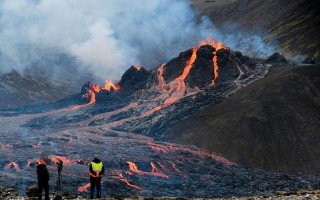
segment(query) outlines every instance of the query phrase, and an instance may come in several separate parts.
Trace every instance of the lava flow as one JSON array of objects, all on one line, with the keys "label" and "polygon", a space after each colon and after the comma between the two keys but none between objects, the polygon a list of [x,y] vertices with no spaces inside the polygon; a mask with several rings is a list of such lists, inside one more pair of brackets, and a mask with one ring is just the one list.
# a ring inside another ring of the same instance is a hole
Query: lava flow
[{"label": "lava flow", "polygon": [[118,173],[118,176],[119,180],[123,182],[128,185],[128,186],[133,188],[137,190],[142,190],[142,188],[133,184],[132,184],[127,180],[129,179],[127,179],[123,176],[124,175],[120,173],[119,175]]},{"label": "lava flow", "polygon": [[28,161],[26,167],[26,168],[30,168],[32,163],[31,161]]},{"label": "lava flow", "polygon": [[228,48],[221,43],[223,42],[215,42],[213,39],[209,38],[208,39],[200,42],[200,46],[203,45],[209,45],[215,48],[215,53],[212,60],[213,62],[213,70],[214,76],[211,84],[209,85],[213,86],[215,83],[216,78],[217,80],[218,74],[218,61],[217,57],[216,52],[221,49],[225,49]]},{"label": "lava flow", "polygon": [[158,86],[164,93],[166,90],[166,83],[163,77],[163,72],[165,65],[166,64],[162,64],[158,69],[158,79],[159,83]]},{"label": "lava flow", "polygon": [[78,191],[81,192],[87,192],[91,185],[92,184],[88,183],[87,184],[78,188]]},{"label": "lava flow", "polygon": [[198,49],[199,49],[198,47],[192,49],[192,54],[185,67],[182,74],[177,78],[174,80],[170,82],[169,81],[170,90],[173,90],[173,92],[170,97],[165,100],[164,103],[165,104],[170,104],[174,103],[184,96],[186,89],[185,79],[188,75],[195,61],[197,56],[196,55]]},{"label": "lava flow", "polygon": [[83,97],[90,97],[89,105],[95,103],[96,100],[95,95],[96,93],[100,92],[100,86],[96,84],[90,84],[90,89],[88,89],[86,94],[83,95]]},{"label": "lava flow", "polygon": [[75,163],[71,160],[63,156],[56,156],[51,158],[52,162],[56,163],[60,160],[63,161],[64,164],[69,164],[70,165]]},{"label": "lava flow", "polygon": [[76,110],[83,107],[84,106],[90,105],[96,102],[96,93],[99,93],[100,91],[101,90],[99,85],[92,83],[89,82],[88,84],[87,82],[86,93],[82,95],[82,98],[90,98],[90,99],[89,103],[88,103],[81,105],[77,105],[70,108],[70,110]]},{"label": "lava flow", "polygon": [[146,172],[139,170],[136,164],[132,162],[129,162],[128,160],[127,164],[129,165],[129,169],[130,171],[138,174],[141,175],[155,176],[164,178],[168,178],[168,176],[163,173],[159,170],[158,170],[154,164],[154,163],[151,162],[150,165],[151,163],[152,171],[150,172]]},{"label": "lava flow", "polygon": [[5,168],[6,168],[7,172],[8,171],[12,168],[14,168],[16,171],[17,172],[21,171],[20,170],[20,169],[17,163],[15,162],[11,162],[7,164]]}]

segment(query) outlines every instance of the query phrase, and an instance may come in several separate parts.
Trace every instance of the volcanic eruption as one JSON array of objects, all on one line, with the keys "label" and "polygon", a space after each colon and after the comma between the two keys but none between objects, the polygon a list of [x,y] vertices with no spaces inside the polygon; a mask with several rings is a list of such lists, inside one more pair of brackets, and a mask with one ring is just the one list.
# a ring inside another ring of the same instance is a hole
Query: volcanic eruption
[{"label": "volcanic eruption", "polygon": [[[14,143],[8,134],[0,155],[7,171],[12,176],[24,175],[10,180],[23,181],[31,184],[34,177],[33,169],[29,167],[42,153],[42,149],[49,149],[46,151],[49,169],[53,168],[57,159],[63,160],[65,164],[62,175],[66,177],[67,189],[82,193],[87,192],[90,186],[87,175],[87,167],[93,152],[101,152],[101,158],[108,167],[108,178],[102,185],[104,191],[111,195],[118,193],[128,196],[143,193],[149,196],[176,195],[186,197],[219,197],[227,195],[244,195],[265,192],[273,192],[280,189],[289,188],[293,189],[298,188],[294,183],[298,181],[300,177],[269,173],[240,166],[214,153],[195,147],[175,144],[168,142],[169,137],[166,133],[177,123],[199,110],[220,102],[242,88],[265,75],[269,66],[263,63],[257,63],[240,52],[232,50],[221,43],[208,39],[197,46],[180,53],[177,57],[150,70],[142,66],[131,66],[122,76],[118,83],[107,80],[103,87],[91,82],[87,82],[82,86],[81,93],[63,101],[52,105],[52,110],[45,110],[27,115],[18,114],[14,119],[18,125],[10,129],[14,137],[21,137],[21,132],[35,137],[28,137],[20,143]],[[320,178],[305,177],[301,183],[301,188],[318,184]],[[12,123],[13,118],[2,116],[1,123]],[[262,179],[269,186],[268,190],[258,184]],[[250,179],[259,186],[253,189],[252,182],[244,181]],[[189,189],[194,185],[198,188],[196,192]],[[10,152],[11,148],[17,149],[15,153]],[[282,182],[283,177],[287,178],[286,184]],[[15,187],[20,191],[25,190],[21,187]],[[76,105],[72,105],[73,102],[80,102]]]}]

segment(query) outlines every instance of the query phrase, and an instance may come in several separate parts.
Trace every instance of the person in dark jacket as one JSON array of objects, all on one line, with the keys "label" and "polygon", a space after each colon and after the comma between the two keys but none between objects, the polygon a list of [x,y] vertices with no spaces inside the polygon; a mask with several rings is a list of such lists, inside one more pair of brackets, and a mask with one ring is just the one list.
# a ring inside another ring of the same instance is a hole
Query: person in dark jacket
[{"label": "person in dark jacket", "polygon": [[94,197],[94,192],[96,186],[97,192],[96,198],[101,198],[101,178],[105,171],[103,164],[97,156],[94,156],[94,158],[90,164],[89,170],[90,180],[91,187],[90,188],[90,198],[93,199]]},{"label": "person in dark jacket", "polygon": [[42,190],[46,191],[45,192],[45,200],[49,200],[49,173],[46,164],[47,163],[43,160],[39,160],[37,165],[36,167],[38,182],[38,200],[41,200],[42,198]]}]

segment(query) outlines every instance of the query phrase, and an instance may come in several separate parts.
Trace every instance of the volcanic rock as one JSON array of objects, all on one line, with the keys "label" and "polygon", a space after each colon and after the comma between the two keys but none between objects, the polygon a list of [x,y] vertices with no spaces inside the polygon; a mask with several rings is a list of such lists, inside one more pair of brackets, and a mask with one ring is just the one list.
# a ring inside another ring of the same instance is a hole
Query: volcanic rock
[{"label": "volcanic rock", "polygon": [[175,128],[165,135],[172,135],[176,142],[185,143],[202,147],[221,154],[235,162],[250,166],[272,171],[283,171],[293,173],[311,173],[318,174],[320,170],[320,148],[319,144],[320,140],[320,103],[319,89],[320,81],[320,69],[318,65],[296,67],[288,66],[272,68],[265,78],[256,82],[241,90],[223,102],[214,106],[210,106],[196,113],[181,123],[176,125]]},{"label": "volcanic rock", "polygon": [[283,54],[276,52],[278,53],[275,53],[268,58],[266,59],[264,63],[266,64],[279,65],[283,65],[288,64],[288,62],[284,56]]},{"label": "volcanic rock", "polygon": [[163,77],[166,83],[167,83],[175,79],[181,75],[184,69],[187,62],[190,58],[192,56],[193,50],[191,49],[188,50],[183,52],[181,52],[177,58],[174,58],[167,63],[165,69],[164,67]]},{"label": "volcanic rock", "polygon": [[98,89],[96,89],[100,87],[98,85],[91,82],[88,82],[86,83],[82,86],[80,94],[83,95],[87,94],[89,90],[96,92],[94,93],[98,92]]},{"label": "volcanic rock", "polygon": [[315,59],[311,57],[307,57],[302,63],[303,64],[316,64],[316,63]]},{"label": "volcanic rock", "polygon": [[147,83],[147,81],[150,75],[151,75],[149,71],[147,71],[144,67],[140,66],[132,66],[123,74],[119,83],[120,86],[122,91],[131,92],[132,92],[136,91],[145,87]]},{"label": "volcanic rock", "polygon": [[186,82],[190,88],[196,88],[194,87],[203,88],[209,86],[212,81],[214,77],[214,72],[213,63],[212,58],[213,60],[214,53],[216,50],[215,48],[209,45],[202,45],[198,50],[196,55],[197,55],[196,59],[193,65],[187,78],[186,77]]},{"label": "volcanic rock", "polygon": [[33,186],[29,186],[26,190],[26,196],[29,197],[37,197],[38,195],[38,190],[37,185],[31,185]]},{"label": "volcanic rock", "polygon": [[[103,191],[110,196],[121,195],[125,196],[140,195],[152,197],[160,196],[195,197],[214,197],[239,196],[257,194],[270,194],[279,190],[314,189],[320,182],[320,176],[294,176],[277,173],[270,173],[238,165],[214,153],[192,146],[179,145],[163,141],[169,139],[168,130],[197,111],[206,109],[211,105],[219,103],[226,97],[236,93],[243,87],[264,76],[268,70],[268,66],[262,64],[249,66],[249,60],[240,53],[226,49],[215,53],[215,48],[205,45],[181,53],[178,57],[155,69],[143,73],[141,80],[146,82],[142,89],[134,83],[141,68],[131,67],[121,81],[123,88],[111,92],[102,90],[96,85],[89,82],[84,85],[81,91],[83,95],[94,94],[91,98],[89,103],[71,107],[57,107],[49,112],[42,112],[29,115],[17,111],[16,116],[9,117],[4,114],[0,116],[0,122],[3,132],[11,134],[1,134],[0,168],[5,170],[0,171],[8,180],[5,186],[16,188],[20,193],[25,191],[25,187],[35,183],[36,177],[34,169],[29,166],[30,161],[42,157],[42,150],[46,149],[45,153],[52,162],[48,162],[48,168],[52,177],[57,177],[56,168],[53,161],[58,157],[64,159],[64,167],[62,174],[66,190],[76,194],[77,190],[82,193],[86,192],[89,180],[88,176],[84,176],[88,170],[88,165],[94,153],[101,153],[100,158],[108,168],[102,185]],[[214,69],[216,60],[218,64],[218,77],[212,85],[211,81],[215,78]],[[55,179],[50,179],[50,186],[55,186]],[[190,91],[190,86],[200,88]],[[74,97],[70,97],[67,101],[73,102]],[[133,92],[126,95],[125,90]],[[16,181],[25,183],[16,185]],[[18,137],[23,138],[17,143]],[[217,126],[210,130],[217,130]],[[199,132],[197,137],[203,133]]]},{"label": "volcanic rock", "polygon": [[95,94],[99,92],[101,90],[99,85],[95,84],[91,82],[88,82],[84,84],[81,89],[80,95],[82,95],[82,98],[87,99],[89,99],[92,104],[95,100]]},{"label": "volcanic rock", "polygon": [[5,188],[0,186],[0,199],[10,199],[17,198],[18,196],[17,192],[14,189],[10,188]]}]

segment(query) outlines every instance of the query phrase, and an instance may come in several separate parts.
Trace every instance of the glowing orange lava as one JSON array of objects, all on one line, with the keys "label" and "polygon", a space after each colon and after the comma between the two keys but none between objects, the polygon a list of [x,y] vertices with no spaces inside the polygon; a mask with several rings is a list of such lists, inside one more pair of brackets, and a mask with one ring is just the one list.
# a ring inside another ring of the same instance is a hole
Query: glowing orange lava
[{"label": "glowing orange lava", "polygon": [[152,171],[150,172],[146,172],[139,170],[135,163],[131,162],[127,162],[127,163],[129,166],[129,170],[140,175],[156,176],[159,177],[167,178],[169,177],[156,168],[156,166],[151,162]]},{"label": "glowing orange lava", "polygon": [[14,168],[16,171],[17,172],[21,171],[20,170],[20,169],[17,163],[15,162],[12,162],[8,163],[5,167],[5,168],[8,172],[11,168]]},{"label": "glowing orange lava", "polygon": [[88,183],[87,184],[78,188],[78,191],[81,192],[87,192],[91,185],[92,184]]},{"label": "glowing orange lava", "polygon": [[120,181],[121,181],[128,185],[128,186],[133,188],[137,190],[142,190],[142,188],[133,184],[129,183],[128,179],[127,179],[120,173],[118,176]]},{"label": "glowing orange lava", "polygon": [[[176,145],[172,144],[167,144],[167,146],[160,145],[153,142],[148,142],[147,145],[150,149],[152,149],[157,152],[160,153],[180,152],[184,152],[189,153],[202,158],[210,158],[222,163],[223,163],[229,166],[233,166],[237,164],[226,159],[221,156],[216,155],[210,152],[203,150],[193,150],[188,148],[180,147]],[[175,167],[174,163],[173,165],[173,169]]]},{"label": "glowing orange lava", "polygon": [[26,168],[30,168],[31,164],[31,161],[28,161],[26,167]]},{"label": "glowing orange lava", "polygon": [[161,90],[164,92],[166,91],[166,83],[163,77],[163,71],[166,64],[162,64],[158,69],[157,76],[158,74],[158,79],[159,83],[158,86],[160,89]]},{"label": "glowing orange lava", "polygon": [[86,94],[84,94],[83,93],[82,98],[90,98],[90,99],[89,103],[84,104],[80,105],[73,106],[67,110],[76,110],[85,106],[90,105],[96,102],[96,93],[99,93],[100,91],[101,90],[99,85],[98,84],[90,83],[89,89],[88,87],[87,90]]},{"label": "glowing orange lava", "polygon": [[210,85],[213,86],[215,83],[216,78],[217,80],[218,74],[218,61],[217,57],[216,52],[221,49],[226,49],[227,47],[223,45],[221,41],[215,42],[213,39],[209,38],[206,40],[204,40],[200,42],[200,46],[203,45],[210,45],[216,49],[215,53],[213,57],[213,70],[214,74],[213,74],[214,76]]},{"label": "glowing orange lava", "polygon": [[111,91],[112,89],[116,91],[120,89],[120,86],[118,84],[114,84],[111,80],[107,80],[106,78],[105,85],[102,89],[104,90]]},{"label": "glowing orange lava", "polygon": [[215,48],[217,52],[219,49],[226,49],[227,47],[223,45],[223,43],[219,41],[217,42],[212,39],[213,38],[209,38],[206,40],[204,40],[200,42],[199,46],[205,45],[209,45]]},{"label": "glowing orange lava", "polygon": [[140,71],[142,67],[140,66],[132,66],[138,71]]},{"label": "glowing orange lava", "polygon": [[164,103],[165,104],[170,104],[174,103],[184,96],[186,89],[185,81],[184,81],[188,75],[195,61],[197,56],[196,55],[198,49],[199,49],[198,47],[192,49],[192,54],[190,58],[187,62],[182,74],[177,78],[169,83],[170,89],[173,90],[174,90],[170,97],[165,100]]},{"label": "glowing orange lava", "polygon": [[62,163],[65,164],[70,165],[75,163],[71,160],[63,156],[56,156],[51,158],[52,162],[57,163],[59,159],[60,160],[64,162]]}]

